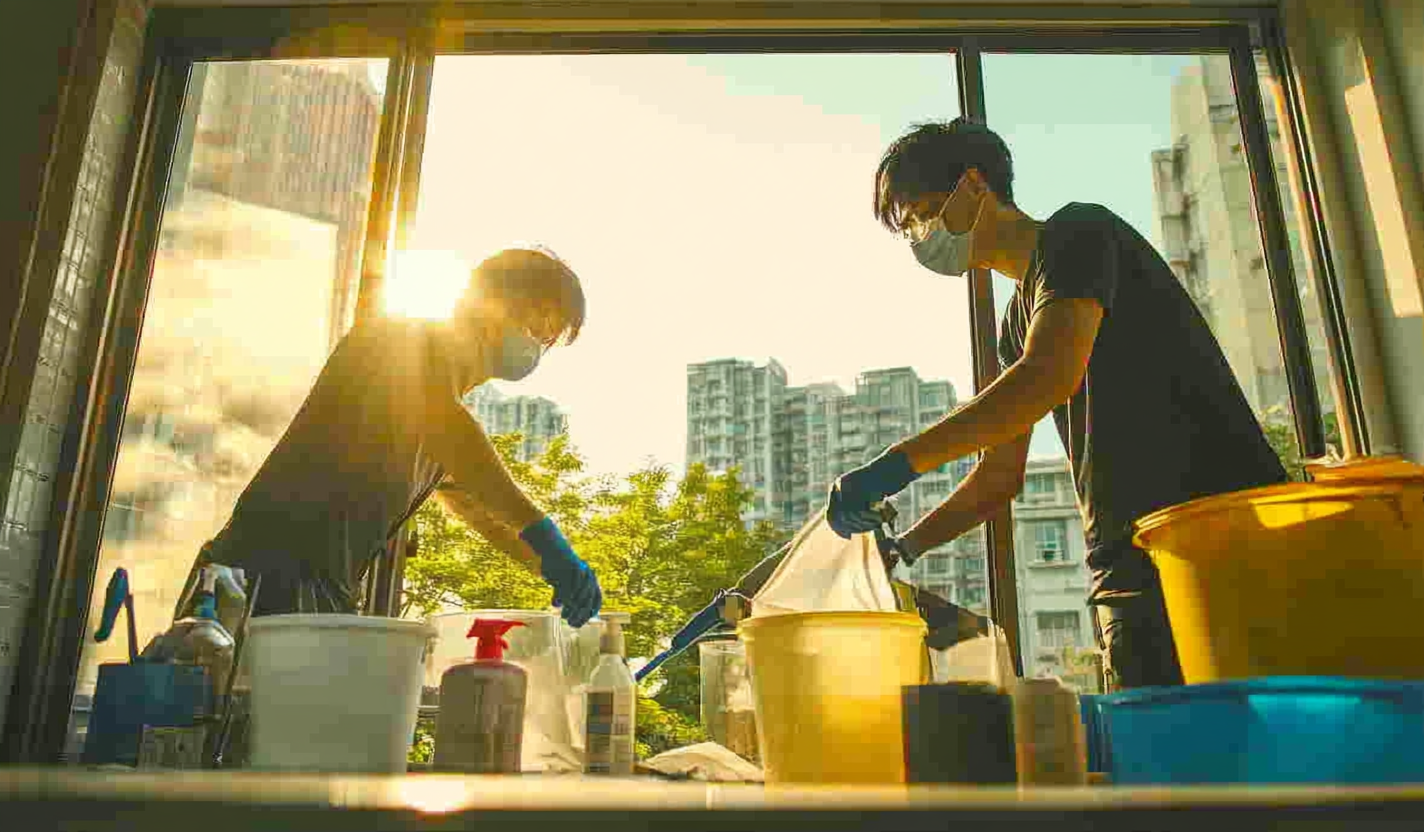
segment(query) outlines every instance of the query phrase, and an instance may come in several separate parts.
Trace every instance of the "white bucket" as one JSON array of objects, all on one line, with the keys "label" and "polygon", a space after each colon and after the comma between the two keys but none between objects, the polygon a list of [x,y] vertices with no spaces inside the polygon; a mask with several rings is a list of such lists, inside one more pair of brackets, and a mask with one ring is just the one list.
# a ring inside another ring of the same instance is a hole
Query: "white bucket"
[{"label": "white bucket", "polygon": [[252,769],[320,772],[404,773],[415,728],[425,656],[435,634],[427,623],[382,617],[334,614],[296,614],[252,618],[247,650],[251,658],[251,732],[249,765]]}]

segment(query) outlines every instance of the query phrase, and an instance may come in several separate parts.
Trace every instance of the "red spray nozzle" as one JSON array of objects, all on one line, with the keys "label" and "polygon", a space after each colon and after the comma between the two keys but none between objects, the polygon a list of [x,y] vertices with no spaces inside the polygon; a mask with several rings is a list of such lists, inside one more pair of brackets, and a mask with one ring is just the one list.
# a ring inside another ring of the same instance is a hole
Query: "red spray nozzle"
[{"label": "red spray nozzle", "polygon": [[498,660],[503,658],[503,652],[509,645],[503,638],[504,634],[514,627],[525,626],[522,622],[497,619],[476,619],[467,634],[467,638],[478,638],[475,660]]}]

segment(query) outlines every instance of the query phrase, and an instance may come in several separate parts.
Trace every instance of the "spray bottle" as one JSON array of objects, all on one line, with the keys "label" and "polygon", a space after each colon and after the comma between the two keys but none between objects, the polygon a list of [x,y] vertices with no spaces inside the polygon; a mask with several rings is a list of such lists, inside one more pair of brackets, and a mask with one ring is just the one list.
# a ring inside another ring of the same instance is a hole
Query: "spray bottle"
[{"label": "spray bottle", "polygon": [[586,773],[629,776],[633,773],[634,757],[636,682],[625,661],[622,627],[632,618],[626,613],[602,613],[603,631],[600,641],[600,659],[591,676],[587,687],[585,717]]},{"label": "spray bottle", "polygon": [[522,735],[528,675],[523,668],[503,660],[503,652],[508,646],[503,637],[512,627],[523,626],[522,622],[494,619],[476,619],[466,637],[478,639],[474,663],[455,665],[443,674],[440,690],[440,707],[437,718],[433,766],[434,771],[470,773],[519,773],[521,769]]}]

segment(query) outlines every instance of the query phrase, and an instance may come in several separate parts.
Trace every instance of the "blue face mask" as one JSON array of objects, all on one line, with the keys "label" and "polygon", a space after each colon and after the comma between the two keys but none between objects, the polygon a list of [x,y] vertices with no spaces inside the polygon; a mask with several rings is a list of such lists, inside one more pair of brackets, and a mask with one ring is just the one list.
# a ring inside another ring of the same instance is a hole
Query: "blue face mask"
[{"label": "blue face mask", "polygon": [[530,375],[537,366],[542,356],[543,349],[541,343],[521,329],[514,327],[507,327],[499,348],[493,353],[490,376],[509,381],[518,381]]}]

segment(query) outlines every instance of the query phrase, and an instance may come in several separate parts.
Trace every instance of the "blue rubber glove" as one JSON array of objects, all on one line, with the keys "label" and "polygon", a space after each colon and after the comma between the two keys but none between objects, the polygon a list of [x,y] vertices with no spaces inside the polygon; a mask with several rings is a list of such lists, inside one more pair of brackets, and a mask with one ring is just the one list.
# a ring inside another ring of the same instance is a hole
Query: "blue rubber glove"
[{"label": "blue rubber glove", "polygon": [[551,518],[547,516],[522,530],[519,537],[539,555],[542,576],[554,589],[554,605],[561,608],[563,618],[573,627],[579,628],[600,611],[602,600],[601,588],[592,569],[576,555],[568,541]]},{"label": "blue rubber glove", "polygon": [[889,496],[900,492],[919,477],[913,470],[905,453],[897,451],[885,453],[865,465],[839,477],[831,487],[826,512],[827,520],[833,531],[847,540],[854,534],[869,532],[879,527],[882,522],[881,515],[871,507]]}]

